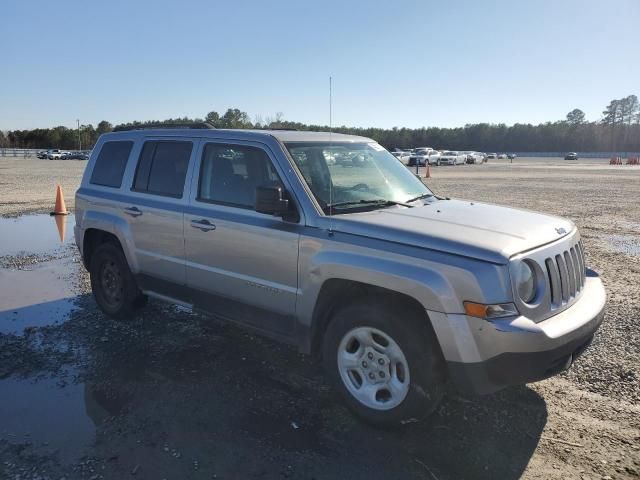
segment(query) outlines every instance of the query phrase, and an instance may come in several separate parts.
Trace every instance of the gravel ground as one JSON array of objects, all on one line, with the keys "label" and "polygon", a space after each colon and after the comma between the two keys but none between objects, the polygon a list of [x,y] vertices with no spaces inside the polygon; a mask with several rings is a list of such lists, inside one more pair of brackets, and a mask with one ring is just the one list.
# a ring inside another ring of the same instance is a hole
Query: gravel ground
[{"label": "gravel ground", "polygon": [[65,202],[68,209],[73,211],[74,203],[74,193],[78,188],[87,162],[75,160],[41,160],[34,157],[0,157],[0,216],[16,216],[34,212],[47,213],[53,210],[56,192],[56,185],[61,184],[65,197]]},{"label": "gravel ground", "polygon": [[[492,162],[486,165],[433,168],[427,183],[438,194],[532,209],[569,217],[581,228],[589,265],[602,274],[609,296],[606,318],[591,347],[568,372],[551,379],[477,398],[463,398],[451,391],[432,419],[395,431],[375,430],[355,420],[328,388],[317,364],[290,348],[205,317],[153,302],[130,322],[113,322],[98,312],[90,294],[90,284],[73,247],[36,255],[0,256],[0,292],[29,274],[34,292],[43,291],[39,301],[0,297],[0,321],[24,325],[22,334],[0,334],[0,474],[1,479],[47,478],[51,479],[192,478],[418,478],[429,479],[488,478],[583,479],[638,478],[640,471],[640,425],[639,290],[640,168],[607,166],[603,161],[576,162],[518,159],[514,164]],[[64,184],[69,208],[85,162],[0,159],[0,214],[7,216],[50,211],[56,182]],[[53,274],[65,285],[59,295],[48,285]]]}]

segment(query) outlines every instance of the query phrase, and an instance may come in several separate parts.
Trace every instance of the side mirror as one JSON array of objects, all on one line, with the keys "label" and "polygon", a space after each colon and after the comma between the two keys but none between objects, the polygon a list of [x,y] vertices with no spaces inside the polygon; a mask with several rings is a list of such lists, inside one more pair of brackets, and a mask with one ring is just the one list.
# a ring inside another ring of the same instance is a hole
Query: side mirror
[{"label": "side mirror", "polygon": [[285,198],[286,194],[285,190],[280,186],[257,186],[255,194],[255,211],[261,213],[283,216],[290,213],[289,200]]}]

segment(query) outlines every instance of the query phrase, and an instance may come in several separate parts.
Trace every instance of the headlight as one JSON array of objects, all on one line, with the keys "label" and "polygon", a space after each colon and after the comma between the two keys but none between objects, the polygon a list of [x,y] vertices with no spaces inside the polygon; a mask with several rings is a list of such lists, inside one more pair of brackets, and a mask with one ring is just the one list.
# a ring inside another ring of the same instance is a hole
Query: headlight
[{"label": "headlight", "polygon": [[536,282],[535,273],[525,260],[519,263],[516,272],[516,289],[521,300],[526,303],[533,301],[536,295]]}]

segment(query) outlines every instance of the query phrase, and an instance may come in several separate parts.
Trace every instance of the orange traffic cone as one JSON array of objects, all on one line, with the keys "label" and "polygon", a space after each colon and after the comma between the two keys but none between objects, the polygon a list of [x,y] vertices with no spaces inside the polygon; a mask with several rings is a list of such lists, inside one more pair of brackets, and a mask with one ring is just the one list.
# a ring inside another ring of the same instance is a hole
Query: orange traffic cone
[{"label": "orange traffic cone", "polygon": [[60,185],[57,185],[56,196],[54,211],[49,214],[54,215],[68,215],[69,213],[66,208],[63,194],[62,189]]},{"label": "orange traffic cone", "polygon": [[64,243],[65,236],[66,230],[66,220],[67,220],[64,215],[54,215],[54,217],[59,235],[60,241],[62,243]]},{"label": "orange traffic cone", "polygon": [[427,161],[426,168],[425,178],[431,178],[430,169],[430,165]]}]

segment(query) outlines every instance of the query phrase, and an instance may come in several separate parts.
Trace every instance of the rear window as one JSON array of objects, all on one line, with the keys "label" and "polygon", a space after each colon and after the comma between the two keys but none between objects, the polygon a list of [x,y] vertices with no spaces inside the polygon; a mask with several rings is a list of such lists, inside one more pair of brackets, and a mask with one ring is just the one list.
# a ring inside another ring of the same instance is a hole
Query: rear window
[{"label": "rear window", "polygon": [[90,181],[91,184],[117,188],[121,186],[122,180],[129,155],[133,145],[133,141],[110,141],[103,144],[95,163]]},{"label": "rear window", "polygon": [[133,188],[136,191],[165,196],[169,196],[178,198],[182,197],[185,183],[186,174],[193,146],[192,142],[166,141],[149,141],[144,144],[136,171]]}]

